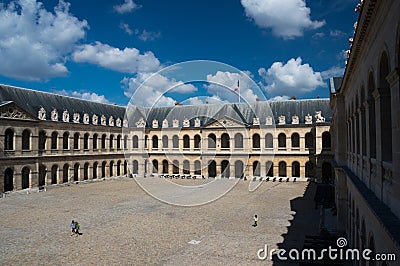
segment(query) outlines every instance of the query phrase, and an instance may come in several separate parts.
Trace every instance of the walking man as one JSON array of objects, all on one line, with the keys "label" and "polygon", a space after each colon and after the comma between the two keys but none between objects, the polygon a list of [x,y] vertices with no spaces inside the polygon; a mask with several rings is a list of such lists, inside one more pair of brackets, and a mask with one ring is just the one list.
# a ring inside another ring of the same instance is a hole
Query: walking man
[{"label": "walking man", "polygon": [[257,214],[255,215],[254,216],[254,224],[251,226],[256,227],[257,226],[258,220]]}]

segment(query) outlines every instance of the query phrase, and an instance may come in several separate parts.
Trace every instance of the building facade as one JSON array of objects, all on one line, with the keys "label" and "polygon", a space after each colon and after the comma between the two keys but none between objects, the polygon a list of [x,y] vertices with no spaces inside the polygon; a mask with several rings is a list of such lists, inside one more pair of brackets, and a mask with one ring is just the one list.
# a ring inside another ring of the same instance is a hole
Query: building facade
[{"label": "building facade", "polygon": [[141,176],[166,174],[170,175],[227,178],[277,177],[314,178],[324,177],[327,182],[333,177],[330,126],[332,114],[329,105],[329,99],[295,100],[280,102],[258,102],[250,105],[237,104],[163,107],[152,108],[126,107],[98,103],[47,93],[4,85],[0,85],[0,147],[1,154],[0,171],[4,177],[0,179],[0,191],[4,192],[130,174]]},{"label": "building facade", "polygon": [[[332,79],[331,86],[331,103],[334,113],[332,122],[333,148],[335,152],[336,200],[338,211],[338,227],[340,231],[346,234],[352,246],[362,249],[367,247],[376,253],[395,253],[399,259],[400,253],[400,193],[400,94],[399,82],[400,40],[400,1],[384,1],[364,0],[357,6],[356,11],[361,12],[358,21],[354,26],[355,30],[354,38],[350,39],[351,48],[348,53],[348,59],[343,79]],[[394,262],[361,261],[363,265],[399,265]]]}]

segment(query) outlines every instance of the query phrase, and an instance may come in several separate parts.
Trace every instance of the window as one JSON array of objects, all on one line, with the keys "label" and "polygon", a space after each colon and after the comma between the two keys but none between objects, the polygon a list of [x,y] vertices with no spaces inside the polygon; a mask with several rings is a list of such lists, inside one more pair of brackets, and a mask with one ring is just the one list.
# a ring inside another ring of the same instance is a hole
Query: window
[{"label": "window", "polygon": [[118,150],[121,149],[121,142],[122,138],[121,135],[118,135],[117,138],[117,148]]},{"label": "window", "polygon": [[7,129],[5,132],[5,150],[14,150],[14,131],[11,129]]},{"label": "window", "polygon": [[138,174],[138,161],[136,160],[134,160],[132,164],[132,174]]},{"label": "window", "polygon": [[179,148],[179,139],[177,135],[174,135],[173,138],[173,148],[175,149]]},{"label": "window", "polygon": [[29,188],[29,184],[30,170],[28,167],[24,167],[22,170],[22,189],[24,189]]},{"label": "window", "polygon": [[305,139],[305,147],[308,149],[313,149],[314,147],[314,145],[313,134],[309,132],[307,134],[306,132]]},{"label": "window", "polygon": [[106,149],[106,134],[103,134],[102,136],[101,143],[101,147],[103,150]]},{"label": "window", "polygon": [[44,131],[40,131],[39,134],[39,150],[45,150],[46,142],[46,132]]},{"label": "window", "polygon": [[53,150],[57,150],[58,147],[57,143],[58,145],[58,133],[54,131],[53,133],[52,131],[51,140],[51,149]]},{"label": "window", "polygon": [[293,148],[299,148],[300,146],[300,140],[299,140],[300,138],[298,133],[293,133],[291,137],[292,147]]},{"label": "window", "polygon": [[299,162],[296,161],[292,163],[292,177],[300,177],[300,166]]},{"label": "window", "polygon": [[183,138],[183,145],[185,149],[189,149],[190,147],[190,139],[188,135],[184,135]]},{"label": "window", "polygon": [[138,136],[134,135],[132,138],[132,147],[133,149],[137,149],[138,147]]},{"label": "window", "polygon": [[25,129],[22,133],[22,150],[30,150],[30,136],[31,134],[29,130]]},{"label": "window", "polygon": [[273,174],[273,162],[271,161],[267,161],[266,163],[266,167],[267,177],[271,177],[275,176]]},{"label": "window", "polygon": [[175,160],[173,162],[173,174],[179,174],[179,161]]},{"label": "window", "polygon": [[216,147],[216,138],[215,134],[209,134],[208,137],[208,146],[209,150],[210,148],[215,149]]},{"label": "window", "polygon": [[236,135],[235,133],[235,148],[243,148],[243,135],[241,133],[237,133]]},{"label": "window", "polygon": [[89,139],[89,135],[90,134],[86,133],[84,135],[84,150],[88,150],[89,148],[89,143],[88,145]]},{"label": "window", "polygon": [[162,138],[162,145],[163,149],[167,149],[168,147],[168,136],[164,135]]},{"label": "window", "polygon": [[280,133],[278,136],[278,147],[281,148],[286,148],[286,135],[284,133]]},{"label": "window", "polygon": [[330,150],[331,148],[331,136],[329,132],[323,132],[322,135],[322,148],[326,150]]},{"label": "window", "polygon": [[153,171],[151,172],[155,173],[158,173],[158,161],[157,160],[153,160],[152,163],[153,167]]},{"label": "window", "polygon": [[280,162],[279,163],[279,177],[285,177],[287,176],[286,167],[286,162],[282,161]]},{"label": "window", "polygon": [[162,163],[162,173],[164,174],[168,174],[169,170],[169,165],[167,160],[163,160]]},{"label": "window", "polygon": [[260,135],[258,134],[254,134],[252,138],[253,142],[253,148],[258,149],[260,148]]},{"label": "window", "polygon": [[75,133],[74,135],[73,148],[74,150],[78,150],[79,148],[79,133]]},{"label": "window", "polygon": [[68,150],[69,148],[69,134],[68,132],[64,132],[63,137],[63,148],[64,150]]},{"label": "window", "polygon": [[158,149],[158,137],[157,136],[153,136],[152,139],[152,148],[154,149]]},{"label": "window", "polygon": [[267,133],[269,134],[266,134],[265,139],[265,144],[267,149],[269,149],[273,148],[273,135],[271,133]]},{"label": "window", "polygon": [[126,134],[124,137],[124,142],[123,146],[124,150],[126,150],[128,146],[128,137]]},{"label": "window", "polygon": [[259,178],[260,174],[260,169],[261,171],[260,166],[260,165],[258,161],[254,161],[253,164],[253,176],[258,176]]},{"label": "window", "polygon": [[201,175],[201,162],[198,160],[197,159],[194,163],[194,174],[197,175]]},{"label": "window", "polygon": [[109,144],[109,148],[112,149],[114,148],[113,143],[114,145],[114,135],[110,135]]},{"label": "window", "polygon": [[200,135],[195,135],[194,138],[194,148],[197,149],[201,148],[201,139]]},{"label": "window", "polygon": [[148,137],[149,136],[145,135],[144,142],[144,148],[147,149],[148,147]]},{"label": "window", "polygon": [[189,175],[190,173],[190,164],[188,160],[184,160],[183,163],[183,174],[185,174]]},{"label": "window", "polygon": [[98,136],[99,135],[95,134],[94,133],[92,141],[93,143],[93,150],[97,150],[97,146]]},{"label": "window", "polygon": [[221,147],[224,149],[229,149],[230,147],[230,138],[228,134],[227,133],[223,133],[225,134],[222,134],[221,139]]}]

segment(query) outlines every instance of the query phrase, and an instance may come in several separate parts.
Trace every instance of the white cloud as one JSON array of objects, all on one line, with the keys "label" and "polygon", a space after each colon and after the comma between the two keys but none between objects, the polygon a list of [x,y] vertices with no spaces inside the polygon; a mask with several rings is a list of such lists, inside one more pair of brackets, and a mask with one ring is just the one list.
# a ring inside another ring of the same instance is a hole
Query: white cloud
[{"label": "white cloud", "polygon": [[131,0],[124,0],[124,3],[119,5],[116,5],[113,7],[116,12],[121,14],[128,13],[129,13],[140,7],[141,6],[139,6]]},{"label": "white cloud", "polygon": [[[256,102],[257,96],[252,89],[256,86],[252,83],[250,79],[242,73],[237,73],[217,71],[215,75],[208,74],[206,80],[211,84],[207,86],[207,90],[210,94],[218,97],[223,100],[227,100],[230,102],[237,102],[239,97],[238,93],[240,92],[240,97],[248,102]],[[239,79],[239,89],[235,91],[238,87],[237,85]]]},{"label": "white cloud", "polygon": [[95,93],[91,92],[83,92],[73,91],[62,90],[58,91],[55,91],[53,92],[61,95],[73,97],[82,99],[94,102],[103,103],[110,103],[110,101],[106,99],[107,98],[103,95],[99,95]]},{"label": "white cloud", "polygon": [[[189,98],[187,101],[190,105],[198,105],[211,104],[215,104],[228,103],[228,101],[224,100],[223,100],[219,97],[215,95],[211,96],[205,96],[197,97],[199,96]],[[185,100],[184,105],[186,102]]]},{"label": "white cloud", "polygon": [[145,29],[141,32],[137,29],[135,29],[135,34],[137,35],[140,40],[145,41],[153,41],[161,37],[161,33],[160,32],[156,32],[146,31]]},{"label": "white cloud", "polygon": [[334,66],[329,69],[321,72],[321,75],[323,79],[328,79],[332,77],[338,77],[343,76],[345,69],[341,67],[337,66]]},{"label": "white cloud", "polygon": [[121,22],[119,26],[119,27],[125,31],[128,35],[132,35],[133,33],[133,31],[128,24],[124,23]]},{"label": "white cloud", "polygon": [[73,60],[76,62],[85,62],[99,65],[105,68],[125,73],[150,72],[158,70],[160,66],[159,60],[155,57],[153,53],[149,51],[142,54],[141,55],[139,50],[135,48],[125,48],[122,50],[100,42],[96,42],[95,44],[86,44],[79,47],[73,54]]},{"label": "white cloud", "polygon": [[245,10],[246,15],[254,21],[260,28],[270,28],[274,35],[289,39],[303,35],[303,31],[307,29],[316,29],[322,27],[325,23],[325,21],[312,21],[310,17],[311,9],[307,7],[305,0],[241,0],[241,3]]},{"label": "white cloud", "polygon": [[24,80],[36,81],[59,76],[64,76],[68,74],[68,70],[65,64],[67,57],[74,48],[79,40],[85,37],[85,30],[89,28],[87,21],[78,19],[69,12],[69,8],[70,4],[61,0],[54,9],[54,12],[49,12],[44,8],[42,3],[34,1],[20,0],[22,1],[12,1],[8,6],[0,5],[0,56],[1,60],[0,69],[0,74],[9,77]]},{"label": "white cloud", "polygon": [[330,30],[330,36],[335,37],[341,37],[346,35],[345,33],[340,30]]},{"label": "white cloud", "polygon": [[320,39],[324,38],[325,35],[324,32],[319,32],[315,33],[312,37],[314,39]]},{"label": "white cloud", "polygon": [[278,95],[296,95],[307,92],[311,92],[320,86],[326,86],[323,80],[320,72],[314,72],[313,68],[308,64],[302,64],[302,60],[299,56],[297,59],[290,59],[285,65],[281,62],[276,62],[267,70],[261,67],[258,71],[259,75],[263,78],[267,85],[264,87],[270,97]]},{"label": "white cloud", "polygon": [[267,100],[270,101],[285,101],[290,99],[290,97],[285,95],[281,95],[283,96],[276,96],[269,99]]}]

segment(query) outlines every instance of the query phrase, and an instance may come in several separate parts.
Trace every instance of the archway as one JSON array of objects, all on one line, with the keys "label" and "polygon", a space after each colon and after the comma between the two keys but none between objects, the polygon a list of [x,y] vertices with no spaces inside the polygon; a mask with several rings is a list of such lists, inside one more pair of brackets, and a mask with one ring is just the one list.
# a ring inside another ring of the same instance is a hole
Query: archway
[{"label": "archway", "polygon": [[39,180],[38,185],[40,186],[44,186],[45,184],[46,174],[46,170],[47,172],[46,166],[41,164],[39,167]]},{"label": "archway", "polygon": [[28,167],[24,167],[22,170],[22,189],[24,189],[29,188],[29,184],[30,170]]},{"label": "archway", "polygon": [[221,169],[222,177],[229,178],[230,176],[230,166],[229,161],[225,160],[224,159],[221,163]]},{"label": "archway", "polygon": [[79,179],[79,167],[80,167],[79,163],[75,163],[74,168],[73,179],[74,181],[78,181]]},{"label": "archway", "polygon": [[53,165],[51,169],[51,184],[57,184],[58,180],[58,165]]},{"label": "archway", "polygon": [[253,164],[253,176],[255,176],[259,177],[260,175],[260,166],[259,161],[254,161]]},{"label": "archway", "polygon": [[183,174],[185,174],[189,175],[190,173],[190,162],[188,160],[184,160],[183,163]]},{"label": "archway", "polygon": [[300,177],[300,166],[299,162],[296,161],[292,163],[292,177]]},{"label": "archway", "polygon": [[216,163],[213,159],[213,161],[210,161],[208,167],[208,176],[211,177],[216,177]]},{"label": "archway", "polygon": [[198,160],[197,159],[194,163],[194,174],[197,175],[201,175],[201,162]]},{"label": "archway", "polygon": [[118,160],[117,165],[117,176],[121,176],[121,162],[122,161]]},{"label": "archway", "polygon": [[279,177],[286,177],[287,175],[286,162],[282,161],[280,162],[279,163]]},{"label": "archway", "polygon": [[173,162],[173,174],[177,174],[175,175],[179,174],[179,161],[175,160]]},{"label": "archway", "polygon": [[162,173],[164,174],[168,174],[169,170],[169,165],[167,160],[163,160],[162,163]]},{"label": "archway", "polygon": [[95,162],[93,165],[92,174],[93,172],[92,179],[97,179],[98,162]]},{"label": "archway", "polygon": [[235,177],[238,178],[243,178],[244,174],[244,171],[243,162],[239,160],[235,162]]},{"label": "archway", "polygon": [[63,168],[63,183],[67,183],[69,180],[69,165],[67,164],[65,164]]},{"label": "archway", "polygon": [[14,173],[13,169],[9,168],[7,168],[4,173],[4,192],[15,190],[14,189],[13,181],[14,177]]},{"label": "archway", "polygon": [[314,166],[313,162],[309,161],[307,161],[305,165],[305,176],[308,177],[313,178],[315,177],[314,170]]},{"label": "archway", "polygon": [[84,165],[84,180],[88,180],[89,165],[89,164],[87,161]]},{"label": "archway", "polygon": [[138,174],[138,161],[136,160],[135,159],[132,163],[132,174]]},{"label": "archway", "polygon": [[266,163],[266,167],[267,177],[272,177],[274,176],[273,171],[273,162],[271,161],[267,161]]},{"label": "archway", "polygon": [[223,133],[221,136],[221,148],[225,149],[229,149],[230,147],[230,137],[227,133]]}]

